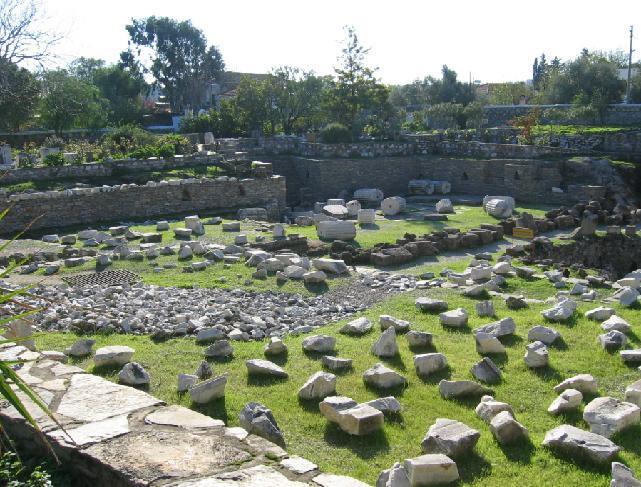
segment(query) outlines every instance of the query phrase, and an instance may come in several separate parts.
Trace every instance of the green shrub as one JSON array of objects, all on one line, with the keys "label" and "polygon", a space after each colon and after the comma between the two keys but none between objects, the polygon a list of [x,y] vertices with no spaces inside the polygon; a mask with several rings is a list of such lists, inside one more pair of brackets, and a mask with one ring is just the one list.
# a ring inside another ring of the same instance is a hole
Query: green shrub
[{"label": "green shrub", "polygon": [[43,142],[43,147],[52,148],[56,148],[63,149],[65,145],[65,142],[61,137],[54,135],[45,138]]},{"label": "green shrub", "polygon": [[168,134],[162,135],[158,138],[157,144],[162,147],[163,146],[169,145],[173,147],[173,151],[172,155],[178,154],[183,155],[191,153],[191,144],[189,140],[185,137],[181,135],[175,134]]},{"label": "green shrub", "polygon": [[65,165],[65,159],[63,153],[59,152],[57,153],[52,153],[47,155],[43,160],[43,164],[48,167],[57,167]]},{"label": "green shrub", "polygon": [[8,452],[0,457],[0,485],[8,487],[52,487],[50,475],[39,466],[32,470],[25,468],[15,453]]},{"label": "green shrub", "polygon": [[333,122],[328,124],[320,130],[320,137],[323,142],[328,143],[340,143],[351,142],[352,138],[351,134],[349,130],[346,126],[342,124],[337,122]]}]

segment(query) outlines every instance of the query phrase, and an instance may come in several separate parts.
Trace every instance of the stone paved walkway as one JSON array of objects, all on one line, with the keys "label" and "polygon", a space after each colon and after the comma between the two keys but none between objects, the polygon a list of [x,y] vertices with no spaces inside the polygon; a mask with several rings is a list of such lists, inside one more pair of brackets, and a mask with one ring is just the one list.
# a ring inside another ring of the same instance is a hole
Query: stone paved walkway
[{"label": "stone paved walkway", "polygon": [[[20,345],[8,344],[0,347],[0,360],[27,360],[18,373],[40,396],[53,412],[62,429],[23,394],[18,393],[36,419],[62,462],[80,479],[93,487],[148,486],[201,487],[367,487],[364,483],[351,478],[321,473],[316,465],[300,457],[290,456],[280,447],[241,428],[229,428],[222,422],[181,406],[168,406],[158,399],[138,389],[120,385],[87,373],[81,368],[50,360],[38,352],[33,352]],[[0,422],[23,449],[34,455],[47,455],[42,438],[5,402],[0,405]]]}]

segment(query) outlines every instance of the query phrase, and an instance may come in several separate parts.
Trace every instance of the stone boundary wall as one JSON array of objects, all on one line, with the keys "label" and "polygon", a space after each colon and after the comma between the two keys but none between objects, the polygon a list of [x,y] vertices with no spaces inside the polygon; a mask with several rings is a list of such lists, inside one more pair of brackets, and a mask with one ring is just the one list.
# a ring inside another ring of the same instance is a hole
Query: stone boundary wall
[{"label": "stone boundary wall", "polygon": [[448,180],[452,186],[452,193],[481,195],[494,194],[514,196],[519,202],[566,204],[599,196],[608,188],[612,191],[627,194],[625,186],[617,171],[608,161],[579,158],[568,160],[507,159],[492,159],[482,160],[438,157],[432,156],[414,156],[370,159],[332,159],[320,160],[298,157],[269,158],[275,173],[287,175],[287,186],[288,205],[299,205],[301,188],[309,190],[314,201],[322,201],[336,197],[343,191],[353,192],[360,188],[380,188],[386,196],[406,194],[408,182],[412,179]]},{"label": "stone boundary wall", "polygon": [[32,181],[102,177],[108,177],[120,174],[128,174],[152,171],[168,170],[180,168],[204,166],[218,163],[223,160],[221,155],[200,155],[176,156],[169,158],[154,158],[142,160],[130,159],[121,159],[108,161],[87,163],[76,165],[69,165],[52,167],[17,168],[4,171],[0,176],[0,181],[4,184],[11,184]]},{"label": "stone boundary wall", "polygon": [[16,194],[0,200],[0,211],[10,207],[10,211],[0,223],[0,234],[7,235],[24,230],[32,222],[31,230],[59,228],[63,226],[90,225],[101,222],[131,221],[174,214],[195,213],[202,211],[229,212],[246,207],[266,207],[271,219],[277,220],[285,204],[285,178],[280,175],[262,179],[241,179],[222,177],[214,179],[205,178],[150,182],[143,186],[131,184],[35,193]]},{"label": "stone boundary wall", "polygon": [[[50,458],[50,453],[43,441],[44,436],[65,468],[69,469],[79,484],[100,487],[131,487],[152,486],[182,487],[227,485],[276,487],[323,487],[338,486],[369,487],[364,483],[352,478],[322,473],[317,465],[301,457],[291,456],[281,447],[240,427],[226,427],[224,422],[183,406],[168,405],[143,390],[118,384],[88,373],[82,368],[49,359],[47,355],[29,350],[23,346],[10,343],[0,347],[0,357],[5,360],[25,360],[17,373],[39,396],[50,409],[63,429],[55,423],[21,392],[17,392],[44,433],[40,435],[4,400],[0,405],[0,423],[21,450],[35,458]],[[212,400],[213,404],[223,402],[223,398]]]},{"label": "stone boundary wall", "polygon": [[262,152],[271,155],[294,155],[317,158],[368,158],[410,155],[414,153],[414,148],[413,144],[403,141],[396,142],[392,141],[328,144],[307,142],[303,137],[289,136],[281,136],[261,139],[260,145]]},{"label": "stone boundary wall", "polygon": [[[547,109],[553,109],[563,111],[568,111],[573,108],[573,105],[567,104],[559,104],[557,105],[490,105],[484,107],[484,117],[486,120],[485,126],[494,127],[505,125],[511,120],[516,117],[525,115],[534,109],[540,109],[542,113]],[[641,104],[618,104],[614,105],[610,105],[606,113],[604,121],[606,125],[625,126],[641,124]],[[572,121],[567,120],[567,123],[593,124],[592,120]],[[550,122],[543,117],[544,122]]]}]

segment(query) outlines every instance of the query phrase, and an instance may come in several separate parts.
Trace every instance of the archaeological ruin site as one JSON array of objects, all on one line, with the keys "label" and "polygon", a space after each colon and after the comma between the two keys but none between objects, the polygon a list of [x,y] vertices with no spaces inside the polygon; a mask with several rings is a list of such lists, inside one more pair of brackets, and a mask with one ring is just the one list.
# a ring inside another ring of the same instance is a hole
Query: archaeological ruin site
[{"label": "archaeological ruin site", "polygon": [[[131,43],[156,51],[155,66],[137,75],[134,49],[117,66],[82,57],[67,67],[32,74],[17,60],[0,59],[0,149],[0,485],[35,487],[324,487],[523,486],[640,487],[641,468],[641,103],[641,67],[631,61],[627,81],[616,77],[610,97],[555,98],[565,83],[563,77],[615,72],[613,57],[586,51],[573,61],[536,59],[531,82],[486,84],[462,81],[445,65],[441,76],[401,86],[382,84],[369,68],[352,27],[332,78],[283,67],[262,75],[228,72],[222,62],[206,85],[170,85],[171,56],[162,56],[161,30],[183,32],[168,43],[175,49],[184,32],[201,32],[190,23],[150,16],[127,25]],[[32,75],[38,102],[16,123],[8,120],[29,104],[16,93],[1,90],[13,75],[23,88]],[[88,90],[102,100],[92,116],[62,113]],[[212,45],[202,66],[217,59]],[[18,5],[15,0],[0,0],[0,9]],[[51,114],[51,92],[60,105]]]}]

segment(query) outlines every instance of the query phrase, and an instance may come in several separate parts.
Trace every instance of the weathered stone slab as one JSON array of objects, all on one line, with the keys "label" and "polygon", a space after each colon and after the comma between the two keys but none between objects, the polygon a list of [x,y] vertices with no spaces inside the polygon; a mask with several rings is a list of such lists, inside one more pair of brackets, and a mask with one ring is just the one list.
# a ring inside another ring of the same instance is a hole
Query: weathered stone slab
[{"label": "weathered stone slab", "polygon": [[77,428],[63,430],[56,430],[47,434],[53,440],[70,444],[74,444],[79,447],[82,447],[92,443],[96,443],[123,435],[130,431],[127,416],[126,414],[99,421],[90,423],[81,426]]},{"label": "weathered stone slab", "polygon": [[582,430],[570,425],[562,425],[547,432],[542,444],[572,458],[582,457],[597,463],[606,463],[611,461],[621,448],[608,439],[600,435]]},{"label": "weathered stone slab", "polygon": [[85,422],[95,422],[111,417],[129,413],[146,407],[163,404],[160,400],[146,393],[130,387],[122,386],[89,374],[76,374],[71,377],[69,388],[62,398],[56,413],[72,419]]},{"label": "weathered stone slab", "polygon": [[187,408],[176,405],[172,405],[167,407],[161,408],[149,414],[145,418],[145,423],[150,424],[173,426],[186,429],[217,428],[222,428],[225,426],[223,421],[212,418]]}]

